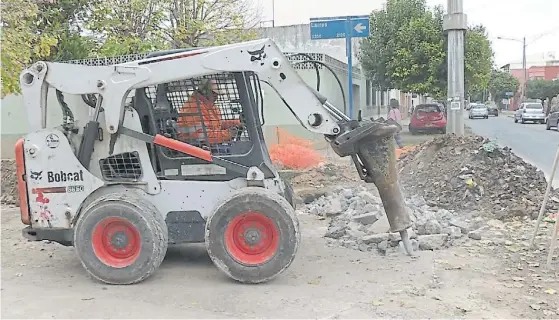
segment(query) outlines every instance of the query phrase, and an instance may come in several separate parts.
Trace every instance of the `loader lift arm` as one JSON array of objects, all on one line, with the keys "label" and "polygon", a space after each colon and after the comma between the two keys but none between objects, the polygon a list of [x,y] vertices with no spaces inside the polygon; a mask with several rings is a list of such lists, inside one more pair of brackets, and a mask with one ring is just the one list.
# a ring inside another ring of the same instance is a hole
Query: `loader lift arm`
[{"label": "loader lift arm", "polygon": [[[204,48],[149,58],[128,63],[109,66],[86,66],[62,63],[38,62],[21,74],[20,79],[30,130],[39,130],[46,127],[46,98],[49,86],[67,93],[79,95],[98,94],[102,97],[100,106],[105,112],[105,130],[114,137],[123,131],[124,101],[130,90],[163,83],[222,72],[242,72],[251,71],[272,87],[303,127],[312,132],[323,134],[334,150],[341,157],[350,156],[354,162],[360,178],[367,182],[373,182],[379,190],[393,232],[400,232],[407,250],[410,246],[406,231],[411,225],[399,186],[395,162],[393,135],[401,129],[397,124],[383,121],[361,121],[351,120],[333,106],[319,93],[305,83],[273,41],[268,38],[218,47]],[[37,100],[41,111],[37,113]],[[189,150],[184,145],[178,149]]]}]

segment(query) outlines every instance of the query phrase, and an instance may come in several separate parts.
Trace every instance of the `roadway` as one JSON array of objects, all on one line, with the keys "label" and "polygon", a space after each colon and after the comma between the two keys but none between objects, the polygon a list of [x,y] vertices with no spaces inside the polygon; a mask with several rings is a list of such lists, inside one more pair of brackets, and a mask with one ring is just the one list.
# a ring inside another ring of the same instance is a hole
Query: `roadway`
[{"label": "roadway", "polygon": [[[510,147],[514,153],[521,157],[526,161],[534,165],[543,171],[548,179],[551,172],[553,163],[559,144],[559,133],[554,128],[550,131],[546,130],[544,124],[536,124],[528,123],[526,124],[514,123],[513,117],[506,114],[501,114],[497,117],[490,116],[490,119],[477,119],[471,120],[466,117],[465,124],[471,128],[473,133],[496,140],[499,145]],[[559,186],[559,171],[555,173],[553,186]]]}]

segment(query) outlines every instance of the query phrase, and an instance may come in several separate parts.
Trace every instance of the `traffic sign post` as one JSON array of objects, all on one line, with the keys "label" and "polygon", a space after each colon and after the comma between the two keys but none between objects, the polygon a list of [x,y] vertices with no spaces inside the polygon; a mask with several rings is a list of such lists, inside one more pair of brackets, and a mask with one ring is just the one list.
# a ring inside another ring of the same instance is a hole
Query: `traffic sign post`
[{"label": "traffic sign post", "polygon": [[352,60],[352,46],[351,39],[355,37],[368,37],[370,32],[368,15],[362,15],[358,16],[319,17],[310,19],[310,28],[311,40],[319,40],[345,38],[346,42],[346,52],[348,67],[348,93],[349,105],[348,116],[353,119],[353,83]]}]

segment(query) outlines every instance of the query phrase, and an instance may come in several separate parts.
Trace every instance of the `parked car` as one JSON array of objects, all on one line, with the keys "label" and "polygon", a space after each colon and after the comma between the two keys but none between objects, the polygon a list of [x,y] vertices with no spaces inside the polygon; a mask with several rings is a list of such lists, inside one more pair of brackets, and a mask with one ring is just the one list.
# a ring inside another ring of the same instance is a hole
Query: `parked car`
[{"label": "parked car", "polygon": [[527,102],[520,105],[519,109],[515,111],[514,122],[516,123],[520,121],[521,123],[525,123],[529,121],[534,123],[538,122],[542,124],[546,123],[544,109],[542,103],[532,102]]},{"label": "parked car", "polygon": [[497,107],[495,106],[487,106],[488,108],[488,113],[489,115],[493,115],[497,117],[498,117],[499,113],[499,111]]},{"label": "parked car", "polygon": [[559,132],[559,105],[555,105],[557,106],[553,106],[546,120],[546,129],[549,130],[553,127],[555,127]]},{"label": "parked car", "polygon": [[437,132],[446,133],[446,127],[447,121],[446,116],[444,110],[442,106],[438,104],[421,104],[416,106],[411,117],[409,127],[409,131],[414,135],[420,132]]},{"label": "parked car", "polygon": [[480,118],[488,119],[489,115],[488,107],[486,105],[482,104],[473,104],[470,109],[469,112],[469,119]]}]

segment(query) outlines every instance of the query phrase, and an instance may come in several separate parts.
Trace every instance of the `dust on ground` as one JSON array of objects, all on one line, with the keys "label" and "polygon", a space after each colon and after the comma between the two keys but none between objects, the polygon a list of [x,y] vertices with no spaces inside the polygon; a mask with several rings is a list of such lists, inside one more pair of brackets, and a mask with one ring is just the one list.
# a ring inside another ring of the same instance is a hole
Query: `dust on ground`
[{"label": "dust on ground", "polygon": [[[21,238],[21,226],[16,208],[7,208],[2,206],[2,294],[1,313],[6,318],[274,318],[323,318],[328,319],[351,318],[357,319],[384,318],[556,318],[559,313],[557,302],[558,283],[554,274],[543,270],[544,254],[497,242],[467,240],[464,245],[443,250],[423,251],[415,258],[396,253],[384,256],[329,245],[322,236],[328,224],[308,214],[300,217],[303,239],[297,258],[288,270],[271,282],[260,285],[242,285],[230,280],[213,266],[203,247],[199,245],[171,246],[164,262],[154,276],[139,284],[130,286],[112,286],[101,284],[87,277],[72,248],[48,242],[27,242]],[[515,242],[515,234],[523,234],[524,230],[499,230],[503,238]],[[29,292],[40,291],[40,298],[29,301]],[[546,242],[544,231],[538,242]]]}]

